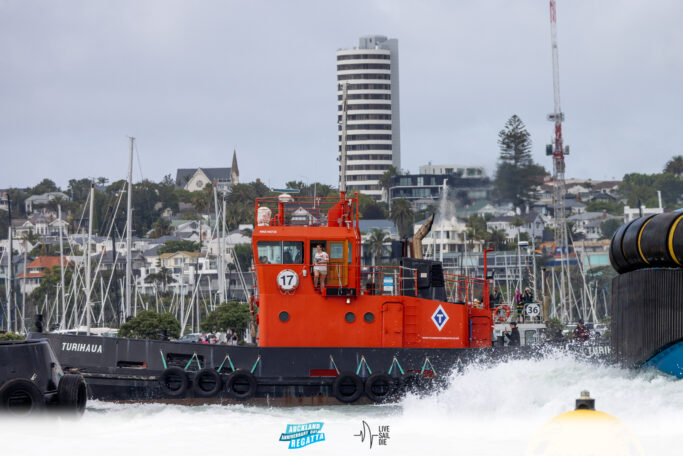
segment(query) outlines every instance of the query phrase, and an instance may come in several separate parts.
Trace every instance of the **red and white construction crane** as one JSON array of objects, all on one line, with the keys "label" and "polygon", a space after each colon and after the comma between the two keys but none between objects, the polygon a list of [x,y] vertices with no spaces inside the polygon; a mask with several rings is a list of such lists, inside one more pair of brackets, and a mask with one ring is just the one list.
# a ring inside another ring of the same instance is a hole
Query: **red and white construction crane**
[{"label": "red and white construction crane", "polygon": [[564,115],[561,109],[560,96],[559,63],[557,37],[557,13],[555,0],[550,0],[550,16],[553,76],[554,110],[547,118],[554,123],[554,143],[546,146],[546,154],[553,157],[553,191],[554,229],[555,252],[560,254],[560,291],[559,295],[561,315],[555,315],[564,320],[569,318],[568,314],[570,310],[569,299],[571,295],[571,283],[569,273],[569,253],[565,201],[566,190],[565,185],[565,157],[569,152],[568,146],[563,146],[562,125]]}]

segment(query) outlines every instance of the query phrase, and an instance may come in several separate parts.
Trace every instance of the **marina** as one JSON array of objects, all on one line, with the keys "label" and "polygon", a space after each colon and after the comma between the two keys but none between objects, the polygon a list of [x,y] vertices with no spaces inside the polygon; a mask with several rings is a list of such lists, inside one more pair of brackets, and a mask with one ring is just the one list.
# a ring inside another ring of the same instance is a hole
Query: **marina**
[{"label": "marina", "polygon": [[476,3],[345,1],[340,4],[122,1],[114,5],[38,2],[40,9],[20,3],[0,4],[0,61],[5,62],[3,108],[0,113],[0,298],[0,437],[6,454],[171,454],[211,452],[342,454],[372,452],[385,454],[678,455],[683,430],[683,158],[674,137],[675,101],[680,98],[682,4],[562,2]]}]

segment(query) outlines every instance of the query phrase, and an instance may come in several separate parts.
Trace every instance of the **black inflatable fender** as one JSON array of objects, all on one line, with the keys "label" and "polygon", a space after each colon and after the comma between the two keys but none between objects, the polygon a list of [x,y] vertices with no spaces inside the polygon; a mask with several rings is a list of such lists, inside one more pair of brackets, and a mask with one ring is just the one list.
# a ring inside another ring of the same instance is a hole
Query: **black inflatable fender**
[{"label": "black inflatable fender", "polygon": [[638,218],[632,222],[624,233],[622,244],[622,249],[624,257],[629,265],[630,269],[637,269],[643,267],[648,267],[647,262],[643,256],[640,246],[640,242],[643,230],[643,229],[652,219],[655,215],[649,215],[649,216]]},{"label": "black inflatable fender", "polygon": [[396,392],[398,384],[397,380],[396,380],[384,372],[375,372],[366,378],[364,385],[365,394],[374,402],[382,402],[394,396]]},{"label": "black inflatable fender", "polygon": [[39,388],[34,383],[27,379],[21,378],[16,378],[8,381],[0,387],[0,410],[10,412],[19,410],[10,406],[10,398],[18,394],[22,394],[26,400],[27,409],[22,413],[27,414],[32,414],[45,408],[45,399]]},{"label": "black inflatable fender", "polygon": [[225,386],[228,394],[231,398],[242,401],[250,399],[255,395],[257,387],[257,381],[254,375],[249,370],[243,369],[237,369],[229,375]]},{"label": "black inflatable fender", "polygon": [[342,372],[334,379],[332,386],[332,392],[335,398],[344,403],[353,403],[363,394],[364,390],[363,380],[357,375],[351,372]]},{"label": "black inflatable fender", "polygon": [[623,247],[623,238],[624,234],[628,228],[635,220],[633,220],[624,224],[615,232],[611,240],[609,251],[609,259],[612,266],[617,272],[621,273],[628,272],[631,267],[624,256]]},{"label": "black inflatable fender", "polygon": [[[181,396],[187,392],[189,385],[189,380],[185,370],[176,366],[171,366],[163,371],[159,378],[161,388],[164,393],[165,394],[172,397],[177,397]],[[177,381],[177,387],[175,387]]]},{"label": "black inflatable fender", "polygon": [[[209,368],[203,368],[194,376],[193,383],[193,390],[195,394],[200,397],[212,397],[216,395],[221,391],[223,384],[221,376],[215,369]],[[205,389],[204,385],[210,385],[213,384],[210,389]]]},{"label": "black inflatable fender", "polygon": [[72,410],[80,414],[84,412],[87,401],[87,388],[86,383],[82,376],[78,374],[66,374],[60,378],[58,386],[58,407],[62,409]]}]

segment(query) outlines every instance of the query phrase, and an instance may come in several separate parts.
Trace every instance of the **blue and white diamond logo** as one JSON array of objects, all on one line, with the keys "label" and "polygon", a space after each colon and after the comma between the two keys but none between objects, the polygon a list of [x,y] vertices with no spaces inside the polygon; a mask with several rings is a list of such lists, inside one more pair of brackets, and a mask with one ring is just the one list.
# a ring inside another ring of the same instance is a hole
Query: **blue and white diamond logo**
[{"label": "blue and white diamond logo", "polygon": [[435,324],[438,330],[441,331],[445,325],[449,318],[444,310],[440,304],[434,313],[431,318]]}]

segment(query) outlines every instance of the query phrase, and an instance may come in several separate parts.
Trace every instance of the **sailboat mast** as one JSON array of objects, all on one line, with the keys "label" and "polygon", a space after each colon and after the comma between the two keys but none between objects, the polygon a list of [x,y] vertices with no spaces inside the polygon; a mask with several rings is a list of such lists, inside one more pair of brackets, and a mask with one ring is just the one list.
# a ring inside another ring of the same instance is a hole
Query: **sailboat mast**
[{"label": "sailboat mast", "polygon": [[217,246],[218,250],[217,259],[218,284],[219,288],[219,304],[225,303],[225,287],[224,283],[225,279],[225,275],[223,269],[224,264],[223,263],[223,235],[221,231],[222,224],[219,222],[220,218],[220,209],[218,205],[217,190],[216,180],[214,181],[213,190],[215,213],[216,218],[215,229],[217,236]]},{"label": "sailboat mast", "polygon": [[60,330],[66,329],[66,322],[65,289],[65,269],[63,251],[63,227],[62,220],[61,205],[58,205],[59,236],[60,260],[60,273],[61,295],[61,311]]},{"label": "sailboat mast", "polygon": [[[11,319],[11,309],[13,294],[13,249],[12,226],[11,200],[8,192],[7,196],[8,214],[9,221],[8,222],[8,250],[7,284],[7,297],[6,312],[7,332],[12,332]],[[26,265],[24,265],[24,274],[27,273]]]},{"label": "sailboat mast", "polygon": [[127,205],[127,220],[126,231],[127,235],[126,246],[126,264],[125,287],[125,296],[126,322],[131,318],[131,281],[132,277],[131,264],[132,236],[132,171],[133,163],[134,137],[130,137],[130,152],[129,157],[128,180]]},{"label": "sailboat mast", "polygon": [[94,208],[94,182],[91,182],[88,228],[88,239],[86,248],[85,281],[86,304],[85,309],[86,315],[87,335],[90,335],[91,323],[91,253],[92,231]]}]

